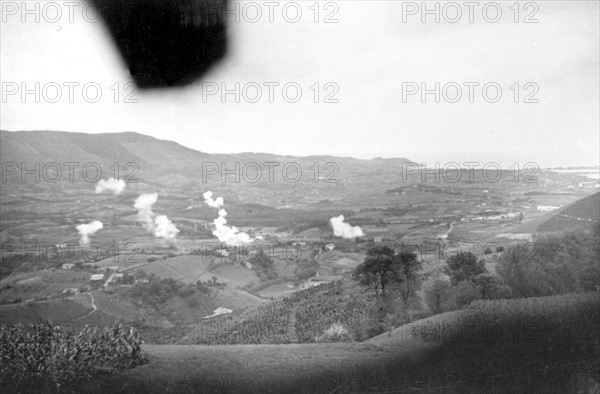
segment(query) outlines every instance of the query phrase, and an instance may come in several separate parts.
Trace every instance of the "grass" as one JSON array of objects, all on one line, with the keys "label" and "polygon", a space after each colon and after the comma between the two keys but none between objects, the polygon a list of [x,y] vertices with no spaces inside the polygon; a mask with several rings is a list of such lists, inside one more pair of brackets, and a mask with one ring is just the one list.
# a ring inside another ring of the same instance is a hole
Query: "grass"
[{"label": "grass", "polygon": [[100,378],[62,388],[58,392],[163,393],[214,392],[298,393],[327,392],[346,387],[353,378],[364,380],[366,371],[379,371],[385,374],[396,353],[412,354],[428,349],[431,345],[414,343],[404,344],[404,348],[386,349],[368,344],[250,345],[214,346],[190,345],[156,345],[143,347],[149,359],[149,363],[110,378]]},{"label": "grass", "polygon": [[85,284],[89,283],[90,272],[82,270],[65,270],[59,268],[47,270],[23,273],[18,273],[3,284],[0,294],[0,299],[4,301],[20,298],[24,301],[33,298],[57,294],[66,288],[77,288]]},{"label": "grass", "polygon": [[[567,296],[480,303],[470,310],[465,322],[472,323],[456,336],[450,336],[441,341],[423,342],[414,337],[386,338],[362,343],[210,346],[198,345],[147,345],[143,347],[149,358],[149,363],[109,378],[100,378],[61,388],[59,392],[133,393],[241,392],[250,393],[348,393],[352,392],[421,393],[597,393],[600,367],[599,322],[597,293],[583,296]],[[433,323],[456,322],[456,315],[442,315],[429,321]],[[4,392],[27,391],[26,386]],[[503,335],[488,336],[490,332],[496,333],[499,328]],[[532,328],[529,324],[532,319],[540,324]],[[36,386],[36,392],[45,391]]]},{"label": "grass", "polygon": [[73,301],[62,299],[57,300],[16,304],[12,305],[5,305],[0,308],[0,319],[3,324],[32,323],[43,321],[66,322],[87,315],[92,309]]}]

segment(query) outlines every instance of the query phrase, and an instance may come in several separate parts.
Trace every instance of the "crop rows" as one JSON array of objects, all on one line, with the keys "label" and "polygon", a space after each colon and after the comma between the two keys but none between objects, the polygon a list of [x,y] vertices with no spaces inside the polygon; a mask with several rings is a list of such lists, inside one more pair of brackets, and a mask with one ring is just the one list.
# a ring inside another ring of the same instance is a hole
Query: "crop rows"
[{"label": "crop rows", "polygon": [[291,295],[278,300],[241,310],[228,315],[219,316],[201,324],[179,343],[232,344],[300,343],[315,342],[324,330],[332,324],[337,323],[350,327],[356,325],[360,319],[366,318],[368,304],[364,301],[347,297],[337,294],[334,282],[296,292]]},{"label": "crop rows", "polygon": [[120,325],[116,325],[102,329],[95,327],[85,327],[78,333],[50,323],[39,323],[30,325],[0,326],[0,382],[14,384],[32,379],[41,379],[45,382],[51,381],[58,386],[66,382],[90,378],[101,373],[112,373],[141,364],[145,361],[141,351],[141,341],[136,328]]}]

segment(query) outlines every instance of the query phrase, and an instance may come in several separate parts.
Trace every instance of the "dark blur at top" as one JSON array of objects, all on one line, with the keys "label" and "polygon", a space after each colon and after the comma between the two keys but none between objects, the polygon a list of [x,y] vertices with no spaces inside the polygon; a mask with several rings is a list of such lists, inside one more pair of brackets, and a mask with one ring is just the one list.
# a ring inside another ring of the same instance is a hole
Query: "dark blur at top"
[{"label": "dark blur at top", "polygon": [[136,84],[143,89],[179,87],[187,85],[199,79],[224,57],[227,51],[227,40],[225,15],[227,0],[90,0],[102,17]]}]

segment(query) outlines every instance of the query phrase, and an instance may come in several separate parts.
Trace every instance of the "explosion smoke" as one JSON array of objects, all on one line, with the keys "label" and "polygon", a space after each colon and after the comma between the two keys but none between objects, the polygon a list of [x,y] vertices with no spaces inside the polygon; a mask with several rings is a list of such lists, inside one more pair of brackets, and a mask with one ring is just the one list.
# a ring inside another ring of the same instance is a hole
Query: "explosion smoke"
[{"label": "explosion smoke", "polygon": [[102,222],[98,221],[93,221],[88,224],[82,224],[75,226],[81,237],[78,243],[82,246],[89,244],[89,237],[95,233],[99,230],[103,228]]},{"label": "explosion smoke", "polygon": [[364,232],[362,230],[359,226],[354,226],[354,227],[349,224],[344,222],[345,219],[343,215],[339,215],[341,216],[331,218],[330,221],[334,231],[334,235],[339,237],[348,238],[354,238],[364,236]]},{"label": "explosion smoke", "polygon": [[142,194],[136,199],[133,207],[139,211],[137,217],[139,222],[140,221],[148,232],[152,232],[154,228],[154,224],[153,219],[155,215],[152,211],[152,205],[157,202],[158,195],[159,194],[155,193],[150,194]]},{"label": "explosion smoke", "polygon": [[[214,220],[215,227],[215,231],[213,231],[213,235],[217,237],[219,241],[231,246],[238,244],[246,244],[252,242],[252,240],[248,234],[244,232],[240,232],[235,226],[228,227],[225,217],[227,213],[223,208],[218,211],[219,217]],[[212,192],[209,191],[203,194],[205,202],[209,207],[219,208],[224,205],[224,201],[222,197],[219,197],[215,200],[212,199]]]},{"label": "explosion smoke", "polygon": [[152,207],[156,202],[158,197],[158,193],[153,193],[149,194],[141,194],[136,200],[133,207],[139,211],[137,217],[147,231],[153,233],[154,236],[165,239],[174,239],[179,232],[175,225],[170,221],[166,215],[157,215],[152,211]]},{"label": "explosion smoke", "polygon": [[166,215],[158,215],[154,220],[155,227],[154,230],[154,235],[161,238],[168,239],[174,239],[179,232],[175,225],[170,221]]},{"label": "explosion smoke", "polygon": [[97,183],[95,191],[96,194],[101,193],[105,191],[109,191],[118,196],[124,189],[126,185],[125,181],[120,179],[115,181],[115,178],[110,178],[106,180],[102,179]]},{"label": "explosion smoke", "polygon": [[224,205],[224,201],[222,197],[218,197],[215,201],[212,198],[213,193],[210,191],[206,191],[203,195],[206,204],[211,207],[216,208],[218,209],[223,207]]}]

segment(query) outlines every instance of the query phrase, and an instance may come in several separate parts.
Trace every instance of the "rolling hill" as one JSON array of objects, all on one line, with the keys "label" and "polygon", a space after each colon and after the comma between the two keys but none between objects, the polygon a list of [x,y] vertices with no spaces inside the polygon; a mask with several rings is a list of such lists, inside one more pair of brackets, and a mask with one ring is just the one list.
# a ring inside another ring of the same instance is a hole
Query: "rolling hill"
[{"label": "rolling hill", "polygon": [[[1,144],[0,155],[3,162],[27,163],[31,169],[35,164],[76,162],[82,164],[96,162],[109,174],[113,172],[108,169],[115,163],[122,165],[132,162],[137,164],[139,171],[137,178],[144,182],[149,182],[166,175],[173,176],[175,181],[185,181],[185,177],[200,178],[203,170],[203,163],[228,163],[231,170],[237,162],[243,167],[247,163],[277,162],[282,164],[294,162],[299,164],[304,173],[302,179],[314,181],[314,174],[308,168],[315,163],[336,162],[341,170],[337,178],[354,173],[367,174],[381,172],[388,173],[402,168],[402,163],[410,161],[404,158],[362,160],[348,157],[320,156],[297,157],[261,153],[209,154],[191,149],[171,141],[161,140],[133,132],[92,134],[56,131],[25,131],[11,132],[3,130],[0,133]],[[322,170],[324,178],[333,172],[333,168],[329,172]],[[275,176],[281,175],[280,171],[275,171]],[[268,180],[268,172],[262,175]],[[263,167],[262,171],[268,171],[268,167]],[[251,179],[255,175],[247,175]],[[177,176],[184,177],[177,180]]]},{"label": "rolling hill", "polygon": [[575,230],[580,229],[589,230],[600,221],[600,192],[587,196],[574,202],[543,215],[514,229],[512,233],[546,233]]}]

